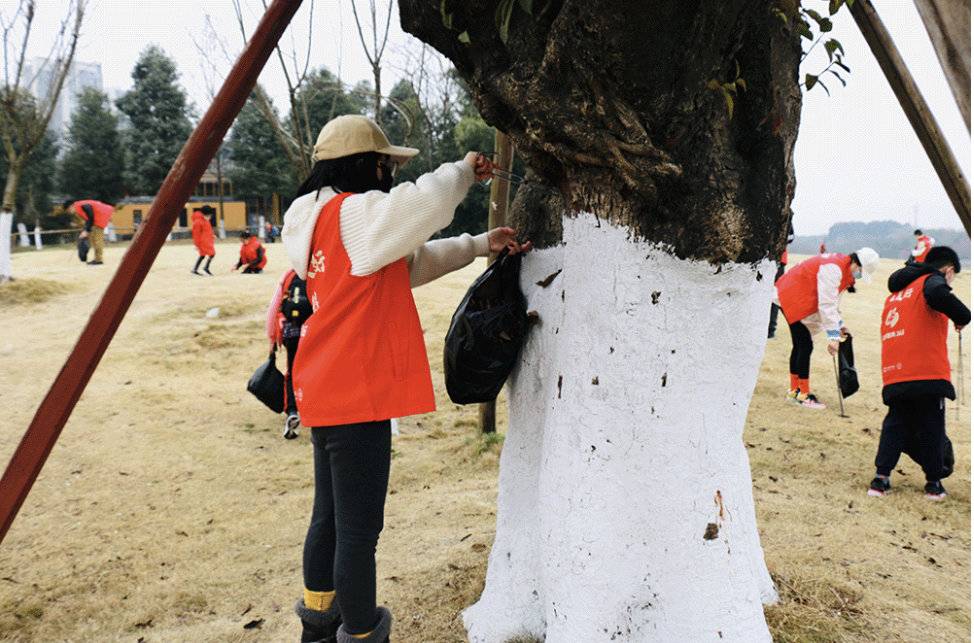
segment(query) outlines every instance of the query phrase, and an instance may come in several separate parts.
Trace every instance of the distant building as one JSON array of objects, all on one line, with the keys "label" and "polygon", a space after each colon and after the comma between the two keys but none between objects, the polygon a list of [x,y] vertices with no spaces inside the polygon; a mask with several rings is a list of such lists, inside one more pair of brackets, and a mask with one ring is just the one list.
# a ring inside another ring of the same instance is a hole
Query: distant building
[{"label": "distant building", "polygon": [[[84,90],[90,88],[102,91],[102,73],[100,63],[93,63],[74,61],[70,67],[48,128],[62,137],[66,132],[71,118],[77,106],[78,95]],[[34,58],[25,67],[25,80],[29,82],[28,89],[40,100],[46,100],[52,88],[53,70],[51,64],[45,64],[45,58]]]}]

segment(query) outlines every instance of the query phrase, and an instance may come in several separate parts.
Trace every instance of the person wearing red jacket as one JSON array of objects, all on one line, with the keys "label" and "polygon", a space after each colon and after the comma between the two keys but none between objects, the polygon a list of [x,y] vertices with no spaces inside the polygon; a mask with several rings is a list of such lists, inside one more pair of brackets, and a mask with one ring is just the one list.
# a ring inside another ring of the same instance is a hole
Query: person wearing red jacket
[{"label": "person wearing red jacket", "polygon": [[931,249],[934,247],[935,241],[933,238],[923,233],[921,229],[917,229],[913,232],[916,239],[915,246],[911,252],[911,257],[914,262],[919,263],[923,263]]},{"label": "person wearing red jacket", "polygon": [[950,284],[962,268],[957,253],[947,246],[935,246],[927,254],[923,263],[909,263],[891,275],[888,282],[890,294],[886,299],[881,320],[882,397],[889,410],[884,420],[875,462],[876,474],[868,490],[869,496],[885,496],[891,489],[890,476],[902,452],[908,453],[921,464],[926,477],[925,498],[936,501],[944,499],[947,494],[941,481],[953,469],[947,458],[947,440],[945,424],[945,399],[956,399],[947,347],[949,324],[952,320],[958,334],[971,320],[971,312],[951,291]]},{"label": "person wearing red jacket", "polygon": [[215,255],[215,240],[212,225],[211,218],[217,211],[208,204],[199,208],[194,209],[192,215],[192,238],[199,255],[195,265],[191,272],[200,276],[199,268],[204,259],[207,260],[202,270],[207,274],[213,276],[209,269],[211,262]]},{"label": "person wearing red jacket", "polygon": [[852,288],[858,278],[868,283],[879,262],[879,255],[870,248],[862,248],[851,255],[837,254],[815,255],[786,272],[776,283],[775,303],[779,305],[789,325],[792,341],[792,350],[790,360],[790,381],[788,399],[806,408],[821,409],[826,408],[810,390],[809,379],[811,354],[813,350],[812,336],[824,330],[828,339],[828,350],[831,355],[837,355],[840,342],[846,334],[839,309],[839,303],[842,293]]},{"label": "person wearing red jacket", "polygon": [[93,260],[88,262],[88,265],[103,265],[104,239],[104,230],[109,224],[115,209],[115,206],[95,200],[89,200],[65,201],[63,205],[66,211],[73,213],[83,221],[84,228],[80,235],[82,239],[90,237],[92,246],[95,254]]},{"label": "person wearing red jacket", "polygon": [[241,240],[240,257],[234,269],[235,271],[245,266],[243,274],[260,274],[267,263],[266,252],[263,246],[257,237],[245,230],[241,234]]},{"label": "person wearing red jacket", "polygon": [[267,314],[266,329],[272,352],[279,346],[285,347],[287,358],[287,371],[285,375],[285,410],[286,416],[283,437],[287,439],[297,438],[300,424],[293,383],[293,366],[301,336],[301,328],[304,322],[312,314],[312,307],[307,292],[306,282],[298,277],[294,270],[288,270],[282,277],[269,306]]}]

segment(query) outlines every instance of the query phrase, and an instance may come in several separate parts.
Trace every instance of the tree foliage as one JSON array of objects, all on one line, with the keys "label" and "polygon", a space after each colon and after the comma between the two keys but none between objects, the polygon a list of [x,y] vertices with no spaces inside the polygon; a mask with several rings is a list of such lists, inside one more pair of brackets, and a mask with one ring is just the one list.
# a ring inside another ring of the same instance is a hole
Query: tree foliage
[{"label": "tree foliage", "polygon": [[227,173],[233,184],[235,196],[239,198],[268,197],[274,193],[289,195],[298,184],[292,166],[280,148],[278,140],[272,127],[262,113],[252,97],[245,105],[238,116],[233,128],[227,148],[230,165]]},{"label": "tree foliage", "polygon": [[[52,208],[52,195],[55,189],[56,161],[58,150],[57,135],[48,130],[26,160],[21,173],[17,188],[14,207],[16,221],[22,221],[30,225],[40,217],[43,227],[48,227],[45,223],[45,216]],[[6,176],[9,167],[6,155],[0,155],[0,176]]]},{"label": "tree foliage", "polygon": [[131,194],[153,195],[157,191],[190,133],[189,109],[184,90],[179,86],[176,65],[159,47],[152,45],[143,51],[132,72],[133,87],[117,101],[117,107],[127,118],[124,138],[126,153],[126,181]]},{"label": "tree foliage", "polygon": [[124,156],[119,129],[118,117],[112,112],[108,96],[97,90],[88,88],[79,96],[77,108],[71,119],[66,140],[66,151],[60,165],[59,180],[60,189],[68,197],[97,199],[111,204],[124,194]]}]

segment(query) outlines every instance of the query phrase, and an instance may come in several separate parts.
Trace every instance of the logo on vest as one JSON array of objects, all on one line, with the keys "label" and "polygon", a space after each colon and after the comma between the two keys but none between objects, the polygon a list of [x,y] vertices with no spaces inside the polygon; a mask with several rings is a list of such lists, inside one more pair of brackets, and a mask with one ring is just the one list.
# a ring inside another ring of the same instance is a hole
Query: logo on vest
[{"label": "logo on vest", "polygon": [[294,391],[296,401],[300,402],[301,401],[303,400],[303,388],[299,388]]},{"label": "logo on vest", "polygon": [[313,313],[317,312],[319,308],[319,301],[317,297],[317,293],[316,292],[312,294],[311,303]]},{"label": "logo on vest", "polygon": [[888,313],[885,320],[884,324],[890,328],[894,327],[898,324],[899,318],[899,314],[897,308],[891,308]]},{"label": "logo on vest", "polygon": [[324,272],[325,268],[325,258],[323,253],[321,250],[317,250],[311,258],[308,274],[308,279],[314,279],[318,273]]}]

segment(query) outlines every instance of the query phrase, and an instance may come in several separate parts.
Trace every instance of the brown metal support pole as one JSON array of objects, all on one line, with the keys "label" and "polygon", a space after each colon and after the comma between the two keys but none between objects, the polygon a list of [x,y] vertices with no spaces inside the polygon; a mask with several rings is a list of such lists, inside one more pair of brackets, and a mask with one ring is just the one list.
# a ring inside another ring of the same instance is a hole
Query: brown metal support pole
[{"label": "brown metal support pole", "polygon": [[[510,180],[494,177],[491,182],[490,199],[488,206],[488,230],[505,225],[507,218],[507,212],[510,193]],[[497,167],[507,172],[511,171],[513,163],[513,150],[509,136],[495,129],[494,163]],[[492,433],[496,431],[496,400],[480,404],[480,425],[483,433]],[[497,258],[497,253],[491,253],[487,262],[492,262]]]},{"label": "brown metal support pole", "polygon": [[870,0],[856,0],[850,8],[856,22],[884,73],[891,87],[936,171],[968,235],[971,235],[971,206],[970,187],[938,126],[904,62]]},{"label": "brown metal support pole", "polygon": [[4,538],[76,404],[148,272],[176,219],[253,88],[269,56],[300,5],[302,0],[274,0],[264,16],[204,117],[183,148],[158,192],[146,218],[68,358],[41,404],[0,480],[0,543]]}]

